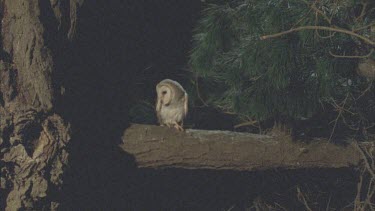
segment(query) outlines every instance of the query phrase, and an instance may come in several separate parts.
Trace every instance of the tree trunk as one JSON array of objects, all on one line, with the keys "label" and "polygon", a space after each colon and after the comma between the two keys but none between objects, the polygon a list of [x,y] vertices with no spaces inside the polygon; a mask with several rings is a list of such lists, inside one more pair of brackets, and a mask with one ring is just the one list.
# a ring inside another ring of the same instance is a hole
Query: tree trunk
[{"label": "tree trunk", "polygon": [[134,157],[138,167],[153,168],[170,168],[203,169],[230,170],[248,171],[277,168],[293,169],[304,168],[339,168],[357,166],[361,159],[360,154],[352,144],[342,145],[338,145],[331,143],[327,140],[314,141],[309,144],[291,140],[289,136],[273,136],[223,131],[191,130],[186,130],[186,132],[179,132],[175,130],[164,127],[134,124],[125,131],[123,139],[122,149]]},{"label": "tree trunk", "polygon": [[63,183],[62,176],[68,161],[68,153],[66,149],[71,133],[68,125],[55,111],[55,102],[61,97],[60,82],[56,77],[61,69],[56,63],[65,44],[73,39],[77,20],[77,11],[83,0],[1,0],[0,11],[1,15],[0,90],[0,168],[1,172],[0,201],[0,209],[11,210],[56,210],[59,204],[56,193]]}]

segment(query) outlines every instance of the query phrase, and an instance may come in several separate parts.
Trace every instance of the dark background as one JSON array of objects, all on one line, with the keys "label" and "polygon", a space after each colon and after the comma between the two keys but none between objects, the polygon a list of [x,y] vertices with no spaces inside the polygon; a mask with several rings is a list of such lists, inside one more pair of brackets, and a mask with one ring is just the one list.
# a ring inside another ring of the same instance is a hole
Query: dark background
[{"label": "dark background", "polygon": [[[72,128],[80,128],[74,131],[70,148],[70,164],[63,189],[57,193],[62,200],[62,210],[230,210],[242,210],[251,206],[253,199],[259,196],[274,199],[276,193],[294,195],[280,200],[295,202],[296,185],[319,179],[319,191],[326,193],[334,189],[340,194],[355,187],[355,175],[347,170],[325,171],[321,170],[273,171],[250,173],[226,171],[181,170],[177,169],[161,170],[137,169],[132,156],[121,151],[118,146],[123,132],[130,123],[129,110],[134,103],[140,99],[154,100],[154,88],[157,82],[165,78],[179,80],[184,87],[188,81],[186,67],[189,51],[192,46],[192,31],[201,13],[202,3],[198,0],[122,1],[118,0],[102,1],[86,1],[80,9],[77,39],[71,44],[64,58],[64,67],[63,84],[66,94],[59,112],[72,124]],[[215,119],[208,123],[202,123],[200,128],[211,129],[223,129],[220,122]],[[344,185],[337,178],[337,173],[354,182]],[[325,207],[327,198],[324,198],[322,207]],[[299,209],[303,207],[300,203],[294,208]],[[330,204],[336,204],[333,199]]]}]

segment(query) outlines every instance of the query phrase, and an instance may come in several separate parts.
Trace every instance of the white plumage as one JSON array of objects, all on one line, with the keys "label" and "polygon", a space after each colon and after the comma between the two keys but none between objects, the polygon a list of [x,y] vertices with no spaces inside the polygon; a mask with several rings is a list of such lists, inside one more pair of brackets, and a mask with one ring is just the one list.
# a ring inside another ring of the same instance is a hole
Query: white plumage
[{"label": "white plumage", "polygon": [[177,82],[170,79],[165,79],[157,84],[156,89],[157,95],[156,108],[156,112],[158,119],[160,125],[165,125],[169,127],[173,126],[174,127],[179,130],[183,130],[183,121],[187,114],[188,110],[188,96],[186,92],[182,86]]}]

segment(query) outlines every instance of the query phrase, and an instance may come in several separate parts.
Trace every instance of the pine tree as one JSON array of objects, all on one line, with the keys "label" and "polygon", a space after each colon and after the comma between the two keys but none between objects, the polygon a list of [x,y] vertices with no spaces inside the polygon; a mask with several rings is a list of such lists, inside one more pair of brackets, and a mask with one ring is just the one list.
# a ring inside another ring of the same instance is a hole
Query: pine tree
[{"label": "pine tree", "polygon": [[190,55],[190,64],[199,84],[198,92],[200,97],[204,98],[205,104],[213,106],[225,112],[234,113],[242,120],[246,117],[255,119],[261,122],[289,120],[293,121],[310,120],[312,125],[317,120],[321,127],[330,126],[330,131],[341,125],[356,131],[373,126],[375,117],[375,90],[373,86],[373,78],[358,74],[358,65],[368,61],[375,61],[375,3],[371,0],[364,1],[352,0],[337,1],[333,0],[269,0],[265,1],[245,0],[234,0],[232,1],[210,1],[203,13],[194,33],[194,46]]}]

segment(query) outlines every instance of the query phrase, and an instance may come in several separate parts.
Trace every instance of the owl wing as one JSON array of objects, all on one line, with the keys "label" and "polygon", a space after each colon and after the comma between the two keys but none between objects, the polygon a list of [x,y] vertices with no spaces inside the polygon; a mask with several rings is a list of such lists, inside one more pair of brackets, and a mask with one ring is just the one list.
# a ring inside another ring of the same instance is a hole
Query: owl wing
[{"label": "owl wing", "polygon": [[157,117],[159,124],[162,124],[161,119],[160,113],[162,104],[161,103],[160,99],[157,99],[156,104],[156,110],[155,108],[157,116]]},{"label": "owl wing", "polygon": [[184,95],[184,115],[186,118],[188,111],[188,96],[186,92]]}]

